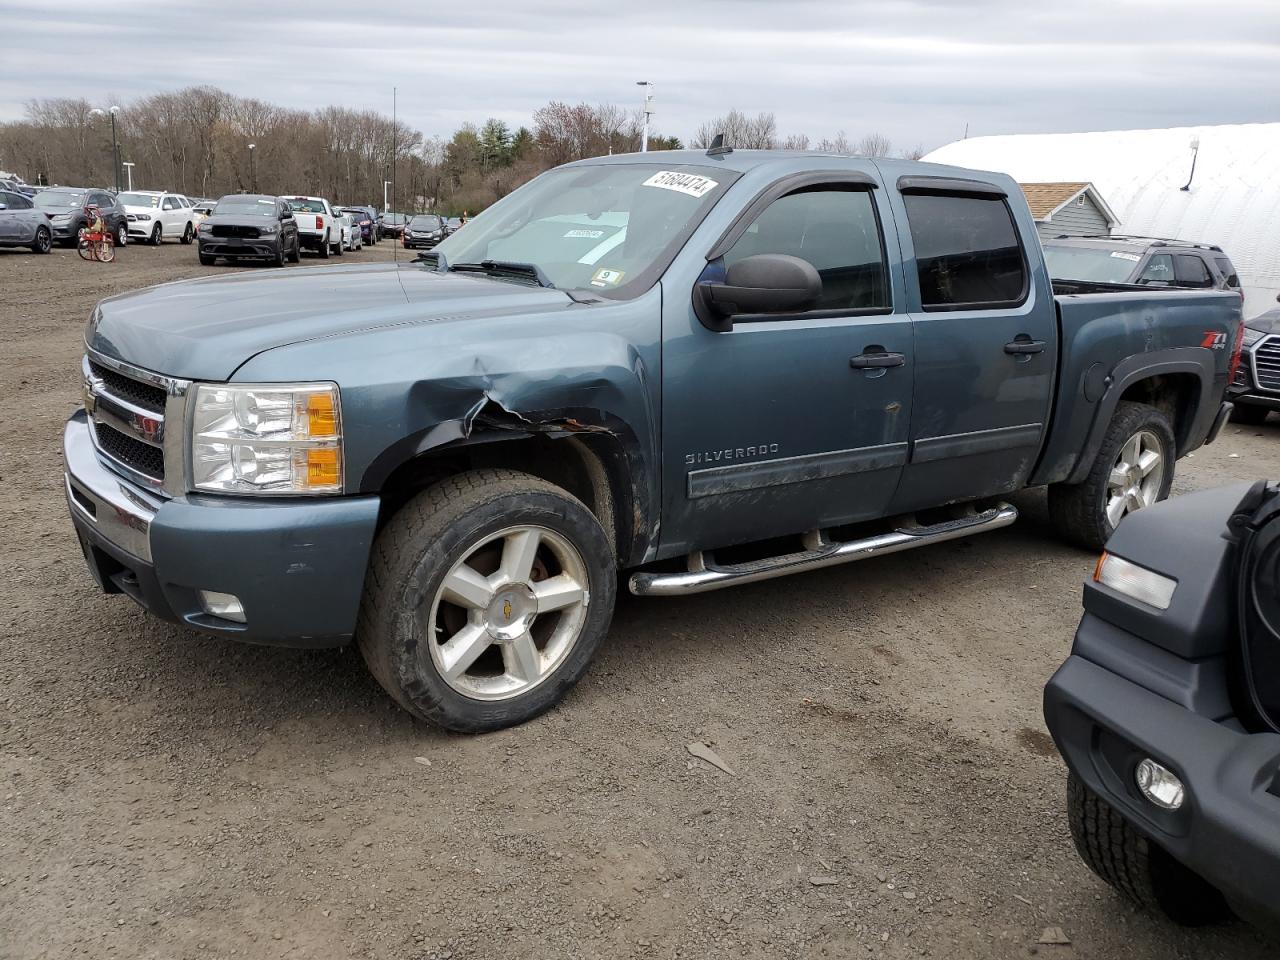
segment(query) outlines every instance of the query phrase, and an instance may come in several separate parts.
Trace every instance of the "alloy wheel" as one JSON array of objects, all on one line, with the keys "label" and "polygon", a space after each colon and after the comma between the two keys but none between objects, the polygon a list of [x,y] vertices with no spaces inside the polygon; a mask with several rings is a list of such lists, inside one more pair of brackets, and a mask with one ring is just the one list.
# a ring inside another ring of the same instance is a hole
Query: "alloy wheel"
[{"label": "alloy wheel", "polygon": [[1108,477],[1105,495],[1105,509],[1107,520],[1113,529],[1126,514],[1156,503],[1164,480],[1166,456],[1159,439],[1152,431],[1142,430],[1132,436],[1122,447]]},{"label": "alloy wheel", "polygon": [[431,659],[441,678],[457,692],[473,700],[504,701],[524,694],[546,679],[564,662],[582,634],[589,602],[587,566],[576,548],[563,536],[543,526],[517,526],[491,534],[472,546],[448,572],[431,603],[427,633]]}]

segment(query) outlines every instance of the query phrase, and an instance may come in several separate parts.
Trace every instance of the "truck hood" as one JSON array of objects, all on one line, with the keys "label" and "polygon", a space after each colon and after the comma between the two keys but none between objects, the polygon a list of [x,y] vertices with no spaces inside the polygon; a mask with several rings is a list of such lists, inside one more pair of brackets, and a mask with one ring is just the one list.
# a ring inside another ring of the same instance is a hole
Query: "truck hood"
[{"label": "truck hood", "polygon": [[403,263],[244,271],[221,277],[174,282],[106,299],[93,311],[86,334],[86,343],[96,351],[146,369],[182,379],[221,381],[229,379],[237,368],[260,352],[293,343],[407,323],[454,322],[483,317],[542,312],[572,305],[573,301],[563,292],[477,276],[440,273],[421,264]]}]

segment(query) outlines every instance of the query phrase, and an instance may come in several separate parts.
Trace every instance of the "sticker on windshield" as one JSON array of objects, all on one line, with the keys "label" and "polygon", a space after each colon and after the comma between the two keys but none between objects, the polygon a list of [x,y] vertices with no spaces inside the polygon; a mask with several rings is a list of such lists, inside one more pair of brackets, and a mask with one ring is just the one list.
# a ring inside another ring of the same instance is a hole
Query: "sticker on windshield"
[{"label": "sticker on windshield", "polygon": [[1112,251],[1110,255],[1111,257],[1136,262],[1142,259],[1140,255],[1122,251]]},{"label": "sticker on windshield", "polygon": [[676,191],[697,198],[701,198],[718,186],[718,182],[702,176],[670,171],[660,171],[644,181],[641,185]]},{"label": "sticker on windshield", "polygon": [[562,238],[569,239],[598,239],[604,236],[604,230],[578,229],[571,229],[564,234]]},{"label": "sticker on windshield", "polygon": [[601,268],[596,271],[590,281],[592,285],[603,287],[610,286],[617,286],[622,280],[625,272],[616,270]]}]

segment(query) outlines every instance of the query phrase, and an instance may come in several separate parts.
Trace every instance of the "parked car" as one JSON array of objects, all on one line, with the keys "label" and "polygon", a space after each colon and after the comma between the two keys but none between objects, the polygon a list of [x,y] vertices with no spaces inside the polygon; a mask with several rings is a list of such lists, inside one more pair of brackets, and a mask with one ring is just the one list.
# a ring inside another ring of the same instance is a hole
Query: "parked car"
[{"label": "parked car", "polygon": [[129,234],[133,239],[145,240],[152,245],[159,245],[167,236],[176,239],[185,245],[191,243],[195,236],[195,221],[189,199],[182,195],[161,191],[139,191],[121,192],[116,199],[126,210]]},{"label": "parked car", "polygon": [[264,259],[276,266],[283,266],[286,260],[296,263],[300,258],[300,243],[298,226],[290,205],[279,198],[263,195],[232,194],[221,198],[217,203],[213,213],[202,221],[198,233],[198,253],[200,264],[213,265],[220,256],[230,261],[243,258]]},{"label": "parked car", "polygon": [[1072,280],[1158,287],[1180,287],[1194,289],[1241,290],[1239,278],[1228,256],[1216,245],[1128,236],[1062,237],[1044,241],[1045,258],[1052,279],[1064,281]]},{"label": "parked car", "polygon": [[1049,682],[1044,697],[1045,720],[1068,767],[1067,817],[1078,854],[1095,873],[1139,906],[1160,911],[1179,923],[1195,925],[1227,918],[1230,910],[1273,926],[1280,917],[1280,684],[1277,545],[1280,541],[1280,484],[1232,485],[1182,496],[1125,520],[1110,540],[1084,595],[1084,612],[1069,658]]},{"label": "parked car", "polygon": [[413,216],[405,226],[402,233],[402,241],[405,248],[430,248],[435,246],[445,238],[445,228],[443,219],[439,216],[427,214]]},{"label": "parked car", "polygon": [[396,213],[383,213],[378,220],[379,238],[393,237],[400,238],[408,218],[404,215]]},{"label": "parked car", "polygon": [[192,201],[192,216],[193,222],[198,230],[199,224],[213,213],[217,200],[201,199]]},{"label": "parked car", "polygon": [[446,219],[445,223],[446,231],[446,235],[451,235],[459,230],[463,225],[464,221],[459,217],[451,217]]},{"label": "parked car", "polygon": [[35,208],[31,199],[24,194],[7,190],[0,190],[0,247],[26,246],[36,253],[49,253],[52,247],[53,236],[52,225],[46,213]]},{"label": "parked car", "polygon": [[361,206],[359,207],[348,207],[340,208],[345,212],[350,213],[356,225],[360,227],[362,242],[366,244],[374,244],[378,241],[377,214],[373,207]]},{"label": "parked car", "polygon": [[335,217],[339,223],[342,237],[343,248],[348,251],[355,251],[362,248],[362,236],[360,227],[356,221],[355,216],[344,208],[335,208]]},{"label": "parked car", "polygon": [[1261,424],[1272,410],[1280,410],[1280,307],[1276,307],[1246,321],[1244,335],[1242,360],[1228,389],[1228,397],[1234,404],[1231,419],[1235,422],[1254,425]]},{"label": "parked car", "polygon": [[[71,515],[98,583],[127,592],[155,614],[224,638],[318,648],[357,641],[377,680],[412,713],[456,730],[483,731],[524,721],[554,705],[583,673],[609,627],[620,568],[637,596],[683,596],[1000,529],[1018,516],[1007,494],[1046,485],[1053,522],[1073,541],[1100,546],[1124,515],[1167,497],[1178,458],[1212,440],[1230,410],[1222,397],[1239,349],[1240,297],[1214,291],[1142,290],[1054,297],[1029,207],[1009,176],[903,161],[714,150],[620,156],[577,162],[548,172],[500,200],[474,223],[414,261],[169,284],[102,301],[86,333],[89,404],[66,424],[64,450]],[[166,435],[111,415],[119,391],[144,391]]]},{"label": "parked car", "polygon": [[293,210],[302,249],[314,250],[323,258],[328,258],[332,253],[342,257],[345,246],[342,219],[327,200],[317,197],[292,196],[284,198]]},{"label": "parked car", "polygon": [[127,243],[128,231],[127,215],[123,207],[109,191],[94,188],[72,187],[56,187],[40,191],[33,199],[34,207],[48,214],[55,241],[67,246],[72,246],[77,242],[80,230],[86,226],[87,219],[83,211],[87,205],[95,205],[101,210],[105,226],[114,234],[116,246],[123,246]]}]

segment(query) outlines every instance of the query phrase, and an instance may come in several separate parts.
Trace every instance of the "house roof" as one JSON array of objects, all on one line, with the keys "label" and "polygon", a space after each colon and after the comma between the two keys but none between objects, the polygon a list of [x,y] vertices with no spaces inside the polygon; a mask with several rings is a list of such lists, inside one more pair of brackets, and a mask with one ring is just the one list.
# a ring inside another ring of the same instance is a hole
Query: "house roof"
[{"label": "house roof", "polygon": [[1066,181],[1040,183],[1020,183],[1019,185],[1027,200],[1034,219],[1039,222],[1050,222],[1054,214],[1076,200],[1082,194],[1087,194],[1112,227],[1118,224],[1118,220],[1102,198],[1099,192],[1088,182]]}]

